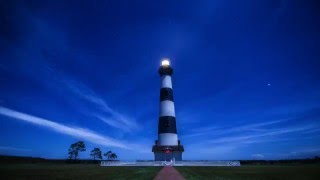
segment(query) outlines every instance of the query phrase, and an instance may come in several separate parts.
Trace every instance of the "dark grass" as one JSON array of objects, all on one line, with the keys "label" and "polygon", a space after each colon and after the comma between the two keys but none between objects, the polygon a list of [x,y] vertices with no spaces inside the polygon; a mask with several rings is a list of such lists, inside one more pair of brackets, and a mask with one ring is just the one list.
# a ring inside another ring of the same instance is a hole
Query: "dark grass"
[{"label": "dark grass", "polygon": [[149,179],[153,179],[156,175],[158,171],[160,171],[161,167],[101,167],[97,164],[47,164],[38,163],[36,164],[0,164],[0,180],[11,179],[46,179],[50,180],[55,179],[87,179],[91,180],[108,179],[136,179],[140,180]]},{"label": "dark grass", "polygon": [[320,165],[279,165],[281,166],[273,165],[245,165],[247,166],[235,167],[175,167],[186,179],[202,179],[200,180],[207,179],[214,179],[223,180],[227,179],[246,180],[286,180],[284,179],[293,180],[306,180],[310,179],[315,180],[320,180]]},{"label": "dark grass", "polygon": [[[162,167],[101,167],[97,164],[63,164],[38,163],[34,164],[0,164],[0,179],[50,179],[87,179],[91,180],[98,179],[153,179]],[[222,180],[227,179],[257,179],[261,180],[270,179],[278,180],[287,179],[293,180],[297,179],[301,180],[308,179],[320,179],[320,165],[246,165],[239,167],[174,167],[187,179],[218,179]]]}]

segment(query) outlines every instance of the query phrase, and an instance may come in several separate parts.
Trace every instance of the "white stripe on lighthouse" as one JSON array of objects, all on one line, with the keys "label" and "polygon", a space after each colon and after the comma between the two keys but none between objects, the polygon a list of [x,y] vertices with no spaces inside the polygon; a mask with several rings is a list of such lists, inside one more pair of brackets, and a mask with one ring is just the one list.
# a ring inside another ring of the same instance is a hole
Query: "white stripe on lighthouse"
[{"label": "white stripe on lighthouse", "polygon": [[158,134],[158,138],[159,142],[158,140],[159,145],[163,146],[164,145],[178,145],[178,138],[177,134],[173,133],[160,133],[162,134]]},{"label": "white stripe on lighthouse", "polygon": [[163,101],[161,101],[160,104],[160,111],[159,116],[171,116],[175,117],[175,113],[174,102],[167,100]]},{"label": "white stripe on lighthouse", "polygon": [[172,90],[172,85],[171,76],[167,75],[163,75],[162,77],[161,75],[161,88],[171,88]]}]

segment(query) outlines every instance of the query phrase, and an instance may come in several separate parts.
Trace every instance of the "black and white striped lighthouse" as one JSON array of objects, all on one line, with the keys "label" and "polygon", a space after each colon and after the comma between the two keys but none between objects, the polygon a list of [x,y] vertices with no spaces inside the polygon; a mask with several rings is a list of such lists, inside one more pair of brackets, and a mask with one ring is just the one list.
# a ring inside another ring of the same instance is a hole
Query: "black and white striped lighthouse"
[{"label": "black and white striped lighthouse", "polygon": [[160,101],[159,119],[158,130],[158,140],[156,140],[155,144],[152,149],[154,153],[155,157],[155,161],[182,161],[182,153],[184,149],[182,145],[180,145],[180,140],[178,139],[176,123],[175,110],[173,95],[171,75],[173,74],[173,70],[170,65],[169,59],[164,59],[162,62],[158,72],[159,72],[161,78]]}]

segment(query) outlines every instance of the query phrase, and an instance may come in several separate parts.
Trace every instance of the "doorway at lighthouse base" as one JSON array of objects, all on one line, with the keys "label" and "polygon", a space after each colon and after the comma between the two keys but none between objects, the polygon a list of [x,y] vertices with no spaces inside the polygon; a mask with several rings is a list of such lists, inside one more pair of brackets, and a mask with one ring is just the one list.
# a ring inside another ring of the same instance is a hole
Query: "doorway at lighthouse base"
[{"label": "doorway at lighthouse base", "polygon": [[154,145],[152,149],[152,152],[154,152],[154,155],[155,161],[182,161],[182,153],[184,150],[183,146],[182,145],[172,146],[160,146]]}]

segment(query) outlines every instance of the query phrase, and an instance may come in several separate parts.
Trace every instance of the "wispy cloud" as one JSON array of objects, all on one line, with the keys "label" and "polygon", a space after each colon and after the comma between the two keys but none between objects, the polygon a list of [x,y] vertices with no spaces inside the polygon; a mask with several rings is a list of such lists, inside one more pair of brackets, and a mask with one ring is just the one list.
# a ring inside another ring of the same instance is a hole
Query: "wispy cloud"
[{"label": "wispy cloud", "polygon": [[80,82],[75,80],[68,76],[62,73],[57,72],[52,67],[48,66],[48,70],[49,70],[56,75],[58,83],[62,85],[68,91],[78,98],[83,100],[95,109],[85,113],[100,120],[104,122],[110,126],[121,130],[126,132],[130,132],[139,128],[139,127],[134,118],[129,117],[123,113],[121,113],[114,109],[110,107],[106,101],[98,95],[91,89],[87,86]]},{"label": "wispy cloud", "polygon": [[104,146],[109,146],[121,148],[126,149],[130,149],[128,145],[125,143],[115,139],[105,136],[99,134],[90,130],[77,127],[72,127],[62,124],[54,122],[50,120],[45,119],[27,114],[3,107],[0,106],[0,114],[9,117],[14,118],[18,120],[24,121],[32,124],[44,127],[57,132],[63,134],[79,138],[81,138],[92,143],[97,144]]},{"label": "wispy cloud", "polygon": [[315,128],[315,126],[311,125],[305,125],[307,126],[297,127],[287,127],[282,129],[270,130],[268,132],[255,134],[239,136],[231,136],[219,138],[213,140],[207,141],[214,144],[217,143],[246,143],[246,141],[253,142],[258,139],[261,141],[260,137],[274,136],[291,133],[298,132],[302,132]]},{"label": "wispy cloud", "polygon": [[320,130],[320,128],[316,128],[318,129],[313,129],[308,131],[302,132],[305,134],[309,134],[318,133]]},{"label": "wispy cloud", "polygon": [[[205,154],[214,159],[217,155],[226,156],[227,153],[232,159],[236,149],[237,150],[255,144],[259,143],[274,142],[284,142],[302,140],[314,139],[318,137],[314,136],[303,136],[287,137],[290,136],[299,134],[303,135],[304,132],[309,132],[320,127],[316,124],[294,125],[277,128],[265,128],[269,125],[276,124],[285,121],[286,120],[281,120],[277,121],[272,121],[264,123],[260,123],[244,125],[236,128],[232,128],[229,132],[227,129],[225,134],[218,131],[218,135],[214,133],[210,134],[210,139],[206,140],[204,139],[201,141],[193,141],[188,147],[197,147],[197,152],[193,153],[198,153]],[[294,152],[278,154],[269,155],[265,153],[258,153],[264,156],[263,158],[278,158],[297,157],[301,155],[306,155],[308,151],[304,150],[298,152],[296,157]],[[248,131],[247,128],[262,128],[263,130],[258,132],[254,131]],[[246,158],[262,159],[262,156],[249,156],[243,157]],[[309,155],[317,151],[319,149],[311,149],[310,152],[308,150]],[[216,127],[211,129],[217,129]],[[204,131],[206,128],[203,128]],[[207,128],[209,130],[211,128]]]},{"label": "wispy cloud", "polygon": [[266,157],[262,154],[253,154],[251,155],[253,159],[263,159]]},{"label": "wispy cloud", "polygon": [[[120,109],[117,109],[110,107],[103,97],[95,92],[92,88],[81,82],[81,79],[76,79],[76,77],[56,65],[61,61],[67,61],[67,59],[76,59],[77,62],[81,62],[83,57],[87,57],[87,53],[71,53],[74,52],[67,47],[68,42],[65,40],[68,39],[66,32],[42,19],[41,17],[35,16],[22,8],[20,12],[29,26],[25,28],[29,28],[32,27],[33,31],[25,31],[29,33],[23,35],[24,48],[15,49],[17,56],[15,57],[19,62],[19,67],[9,66],[7,69],[12,71],[12,73],[21,73],[22,76],[25,76],[40,83],[55,93],[67,94],[66,101],[72,103],[73,108],[78,108],[76,103],[75,105],[73,101],[75,99],[85,102],[83,106],[90,107],[90,110],[86,111],[81,110],[80,112],[93,117],[94,120],[100,120],[111,127],[121,131],[128,132],[138,129],[138,125],[133,117],[131,117]],[[30,56],[28,58],[34,59],[33,66],[30,68],[30,63],[25,61],[26,56]],[[33,45],[40,45],[40,53],[38,48],[30,48],[29,42]],[[96,116],[102,117],[109,120],[103,120],[100,118],[96,118]],[[0,65],[0,69],[6,68],[1,64]],[[93,111],[91,107],[96,107]]]},{"label": "wispy cloud", "polygon": [[[272,136],[265,136],[268,138],[256,138],[245,140],[240,143],[245,144],[253,144],[260,143],[273,142],[277,143],[275,142],[284,142],[305,140],[312,140],[316,138],[319,138],[320,136],[303,136],[291,138],[280,138],[276,136],[270,137]],[[298,133],[302,133],[304,132],[300,132]]]},{"label": "wispy cloud", "polygon": [[239,132],[244,131],[263,131],[260,128],[275,124],[281,123],[290,120],[288,119],[279,119],[281,120],[277,120],[266,122],[258,123],[248,124],[240,126],[232,127],[215,127],[217,126],[209,127],[204,127],[196,129],[193,132],[195,133],[191,133],[182,137],[186,138],[198,136],[206,136],[210,134],[211,135],[219,135]]},{"label": "wispy cloud", "polygon": [[123,120],[121,116],[117,117],[105,117],[101,115],[97,114],[95,115],[94,115],[97,119],[101,120],[111,126],[114,127],[118,128],[124,131],[129,132],[131,131],[134,125],[132,127],[131,123],[130,125],[127,125],[131,122],[127,123],[124,123]]},{"label": "wispy cloud", "polygon": [[[138,128],[138,126],[135,120],[124,115],[111,108],[102,98],[97,95],[90,89],[84,85],[78,82],[73,81],[69,79],[66,78],[62,80],[66,83],[64,83],[68,88],[70,90],[79,97],[85,100],[98,108],[96,112],[90,112],[89,114],[101,120],[111,126],[122,130],[127,132]],[[108,118],[103,115],[105,113],[109,113],[111,116],[111,118]]]}]

